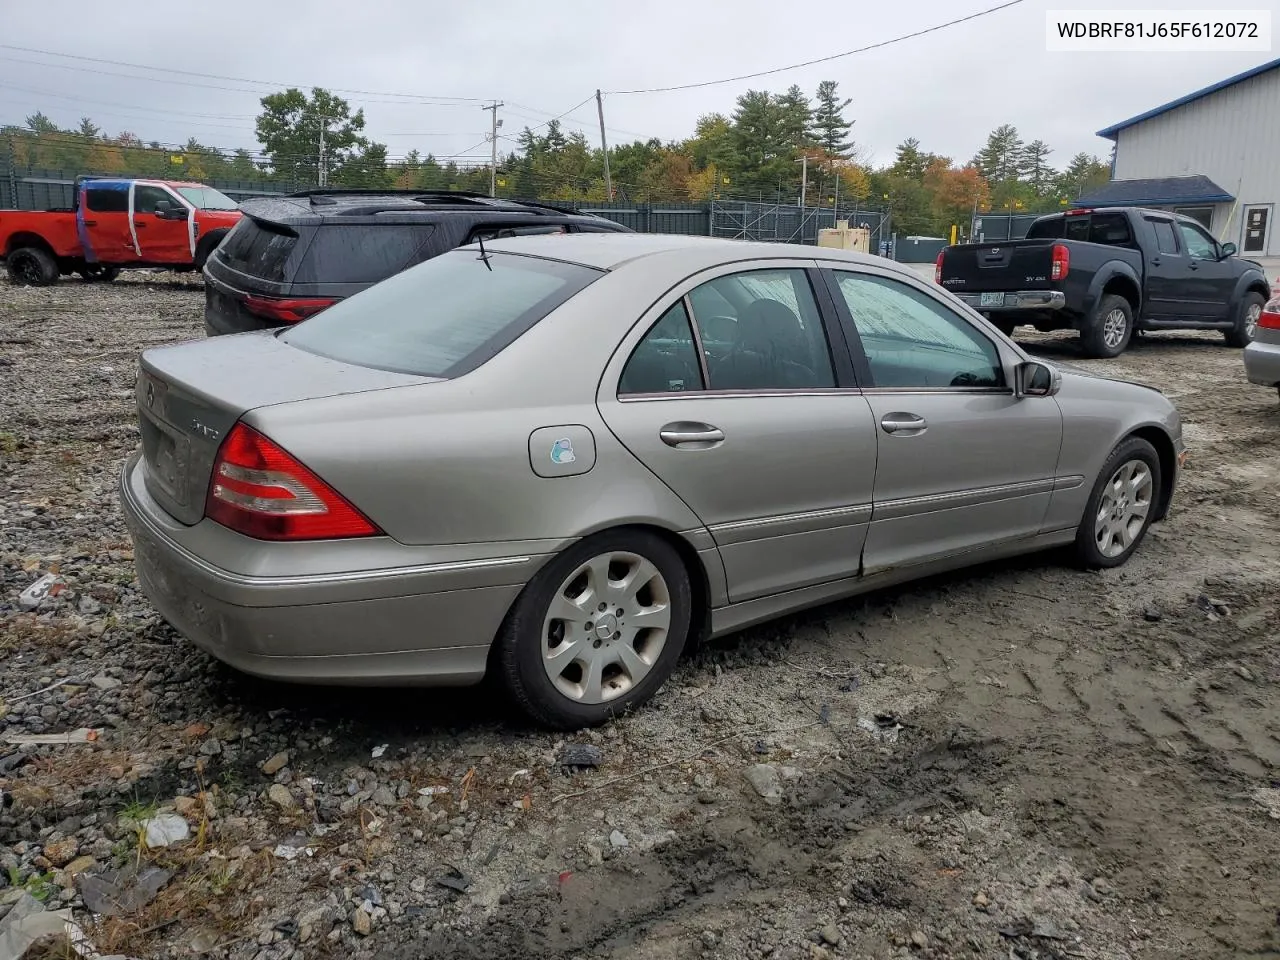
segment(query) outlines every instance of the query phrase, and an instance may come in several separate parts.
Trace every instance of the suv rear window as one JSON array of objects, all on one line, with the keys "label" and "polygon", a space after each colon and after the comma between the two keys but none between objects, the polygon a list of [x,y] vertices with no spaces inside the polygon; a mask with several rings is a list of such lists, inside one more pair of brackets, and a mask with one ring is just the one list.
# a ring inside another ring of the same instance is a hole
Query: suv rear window
[{"label": "suv rear window", "polygon": [[395,274],[421,259],[418,253],[435,228],[432,224],[404,225],[353,224],[332,223],[320,226],[291,281],[305,283],[369,283],[379,281]]},{"label": "suv rear window", "polygon": [[347,363],[428,377],[455,377],[475,369],[604,273],[582,265],[495,252],[481,258],[474,247],[452,251],[398,274],[339,303],[282,334],[281,339],[298,348]]},{"label": "suv rear window", "polygon": [[228,234],[217,249],[217,255],[227,266],[236,271],[272,282],[283,282],[285,278],[285,265],[298,240],[297,233],[285,226],[244,216]]}]

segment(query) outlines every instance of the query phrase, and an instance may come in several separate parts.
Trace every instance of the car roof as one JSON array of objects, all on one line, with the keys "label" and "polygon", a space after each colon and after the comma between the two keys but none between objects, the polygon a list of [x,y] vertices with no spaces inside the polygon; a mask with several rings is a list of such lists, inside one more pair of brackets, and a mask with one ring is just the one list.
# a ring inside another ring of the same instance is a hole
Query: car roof
[{"label": "car roof", "polygon": [[915,278],[915,272],[887,258],[834,248],[785,243],[771,243],[691,235],[624,233],[588,233],[582,234],[532,235],[486,241],[486,250],[509,252],[577,263],[610,272],[635,261],[665,257],[677,257],[696,271],[720,264],[755,259],[811,259],[877,266]]},{"label": "car roof", "polygon": [[532,201],[521,201],[456,191],[336,190],[313,190],[295,194],[252,197],[241,202],[241,209],[250,215],[264,220],[291,224],[312,223],[350,218],[389,216],[430,217],[467,215],[479,220],[516,214],[536,222],[537,218],[562,222],[602,222],[602,218]]}]

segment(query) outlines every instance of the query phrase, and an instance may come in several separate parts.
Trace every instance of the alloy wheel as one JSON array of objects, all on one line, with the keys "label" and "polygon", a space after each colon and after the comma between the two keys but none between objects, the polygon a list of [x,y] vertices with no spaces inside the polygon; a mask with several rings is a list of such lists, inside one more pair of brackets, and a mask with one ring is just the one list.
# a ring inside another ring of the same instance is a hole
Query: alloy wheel
[{"label": "alloy wheel", "polygon": [[1251,341],[1254,337],[1256,329],[1262,310],[1262,305],[1255,303],[1251,303],[1246,313],[1244,328],[1246,340]]},{"label": "alloy wheel", "polygon": [[1154,482],[1150,467],[1142,459],[1132,459],[1121,465],[1113,474],[1103,489],[1095,521],[1094,533],[1099,553],[1110,559],[1120,556],[1130,549],[1143,530],[1153,504]]},{"label": "alloy wheel", "polygon": [[1117,308],[1108,312],[1104,318],[1102,334],[1104,342],[1109,349],[1116,349],[1123,343],[1128,323],[1124,310]]},{"label": "alloy wheel", "polygon": [[583,705],[596,705],[617,699],[641,683],[657,663],[669,638],[673,609],[667,582],[654,564],[636,553],[612,550],[589,559],[564,579],[555,593],[544,618],[541,647],[542,663],[550,681],[563,696]]}]

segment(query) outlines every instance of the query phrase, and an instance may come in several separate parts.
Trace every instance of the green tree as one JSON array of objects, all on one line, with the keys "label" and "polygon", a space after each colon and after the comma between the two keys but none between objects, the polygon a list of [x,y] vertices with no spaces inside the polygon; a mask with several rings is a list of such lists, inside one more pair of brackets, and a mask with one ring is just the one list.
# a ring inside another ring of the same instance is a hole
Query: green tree
[{"label": "green tree", "polygon": [[799,86],[793,84],[784,94],[776,98],[784,138],[794,151],[798,151],[811,143],[810,130],[813,123],[813,111],[808,97]]},{"label": "green tree", "polygon": [[1060,200],[1069,201],[1110,180],[1110,165],[1097,157],[1081,152],[1075,155],[1065,170],[1058,175],[1055,183],[1056,191]]},{"label": "green tree", "polygon": [[733,176],[738,188],[771,196],[783,193],[790,194],[799,183],[800,167],[795,162],[794,120],[788,116],[776,97],[766,91],[749,90],[739,97],[732,121]]},{"label": "green tree", "polygon": [[348,102],[321,88],[313,88],[309,97],[296,87],[285,91],[263,97],[261,101],[263,109],[256,122],[257,135],[273,171],[284,178],[300,183],[319,183],[321,143],[322,136],[326,171],[332,171],[336,179],[345,176],[366,177],[380,161],[385,168],[385,146],[370,143],[362,134],[365,126],[363,109],[352,113]]},{"label": "green tree", "polygon": [[1043,141],[1038,139],[1029,143],[1022,149],[1019,166],[1019,179],[1026,183],[1035,197],[1043,199],[1053,195],[1057,173],[1047,160],[1053,150]]},{"label": "green tree", "polygon": [[984,146],[975,157],[972,164],[984,179],[991,183],[1017,180],[1024,160],[1024,145],[1015,126],[1007,124],[998,127],[990,133]]},{"label": "green tree", "polygon": [[908,138],[896,147],[895,161],[889,170],[894,176],[919,183],[923,181],[925,173],[931,163],[939,159],[936,155],[923,151],[920,147],[920,141],[915,138]]},{"label": "green tree", "polygon": [[838,82],[831,80],[825,80],[819,83],[816,94],[816,105],[813,111],[810,136],[830,157],[847,160],[852,154],[854,143],[848,138],[853,123],[844,118],[844,111],[852,102],[851,98],[840,99],[838,92]]}]

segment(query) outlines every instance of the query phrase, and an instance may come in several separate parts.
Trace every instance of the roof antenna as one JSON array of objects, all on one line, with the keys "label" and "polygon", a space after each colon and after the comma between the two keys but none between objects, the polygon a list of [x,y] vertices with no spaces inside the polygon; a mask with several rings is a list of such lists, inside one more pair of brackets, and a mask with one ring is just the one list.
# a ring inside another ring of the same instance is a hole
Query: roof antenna
[{"label": "roof antenna", "polygon": [[483,240],[483,232],[477,235],[477,238],[480,249],[480,255],[479,259],[483,261],[491,273],[492,271],[492,266],[489,260],[489,256],[485,250]]}]

